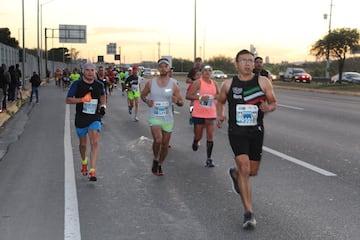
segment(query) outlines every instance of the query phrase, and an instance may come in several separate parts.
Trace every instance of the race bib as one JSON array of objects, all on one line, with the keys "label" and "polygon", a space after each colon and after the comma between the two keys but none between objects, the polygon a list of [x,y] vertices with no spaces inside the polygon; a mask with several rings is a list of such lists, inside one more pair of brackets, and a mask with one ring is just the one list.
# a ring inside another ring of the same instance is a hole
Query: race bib
[{"label": "race bib", "polygon": [[200,100],[199,102],[200,106],[208,108],[211,108],[213,99],[213,96],[209,95],[205,95],[203,96],[208,96],[209,98],[208,100],[204,101],[205,100]]},{"label": "race bib", "polygon": [[93,99],[89,102],[87,102],[83,103],[83,108],[82,112],[88,114],[95,114],[97,109],[98,101],[98,99]]},{"label": "race bib", "polygon": [[165,101],[155,101],[154,104],[154,115],[157,116],[167,116],[165,115],[169,114],[169,102]]},{"label": "race bib", "polygon": [[139,86],[137,85],[132,85],[131,89],[132,87],[132,91],[134,91],[134,92],[139,90]]},{"label": "race bib", "polygon": [[254,105],[238,104],[236,106],[236,124],[239,126],[255,126],[257,125],[258,111],[258,106]]}]

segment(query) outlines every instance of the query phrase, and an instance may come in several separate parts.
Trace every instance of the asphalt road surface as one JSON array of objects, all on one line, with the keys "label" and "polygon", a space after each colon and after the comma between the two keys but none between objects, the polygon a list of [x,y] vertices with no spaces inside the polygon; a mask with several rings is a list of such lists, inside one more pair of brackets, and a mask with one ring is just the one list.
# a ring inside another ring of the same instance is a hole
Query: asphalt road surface
[{"label": "asphalt road surface", "polygon": [[[65,105],[65,93],[52,82],[40,88],[40,104],[25,104],[17,114],[3,126],[0,132],[0,150],[3,154],[0,163],[0,240],[45,240],[82,239],[86,240],[143,239],[172,239],[176,240],[199,239],[266,239],[289,240],[311,239],[342,240],[358,240],[360,236],[360,164],[359,97],[314,93],[276,89],[279,104],[276,111],[265,116],[265,137],[263,158],[259,175],[251,179],[253,190],[253,205],[258,224],[254,231],[242,230],[243,210],[239,196],[232,192],[232,187],[227,171],[234,163],[226,132],[226,123],[223,129],[216,129],[213,156],[216,167],[211,169],[204,167],[206,158],[204,139],[196,153],[191,150],[192,128],[188,123],[188,107],[175,107],[175,126],[168,157],[163,167],[165,175],[161,177],[154,176],[150,170],[152,162],[151,137],[146,118],[146,105],[140,103],[140,122],[133,122],[127,111],[126,97],[117,89],[109,98],[107,111],[100,137],[100,155],[97,168],[98,182],[90,182],[80,172],[80,157],[78,149],[78,139],[74,130],[74,105]],[[183,97],[185,92],[185,84],[181,82]]]}]

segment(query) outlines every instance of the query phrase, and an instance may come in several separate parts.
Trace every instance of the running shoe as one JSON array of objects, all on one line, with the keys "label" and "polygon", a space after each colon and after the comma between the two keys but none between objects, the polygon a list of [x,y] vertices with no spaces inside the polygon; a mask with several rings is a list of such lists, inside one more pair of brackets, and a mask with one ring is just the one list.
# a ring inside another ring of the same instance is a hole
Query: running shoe
[{"label": "running shoe", "polygon": [[256,220],[253,213],[248,211],[246,213],[245,211],[244,217],[243,228],[246,229],[254,229],[256,225]]},{"label": "running shoe", "polygon": [[232,181],[233,187],[233,191],[238,194],[240,194],[240,192],[237,181],[236,170],[235,168],[229,168],[229,174]]},{"label": "running shoe", "polygon": [[206,162],[206,167],[211,168],[216,166],[214,165],[212,159],[208,158]]},{"label": "running shoe", "polygon": [[89,181],[97,181],[95,170],[96,169],[90,169],[89,174]]},{"label": "running shoe", "polygon": [[160,165],[158,165],[158,169],[157,174],[159,176],[163,176],[164,174],[162,170],[162,166]]},{"label": "running shoe", "polygon": [[88,172],[87,171],[87,166],[88,162],[87,164],[87,158],[84,159],[86,160],[82,160],[81,172],[83,176],[87,176]]},{"label": "running shoe", "polygon": [[158,170],[159,162],[157,160],[153,160],[152,171],[152,172],[154,175],[158,175]]},{"label": "running shoe", "polygon": [[194,139],[192,146],[193,151],[197,151],[198,150],[199,142],[200,141],[195,141]]},{"label": "running shoe", "polygon": [[136,115],[134,118],[135,123],[136,122],[140,121],[139,120],[139,119]]}]

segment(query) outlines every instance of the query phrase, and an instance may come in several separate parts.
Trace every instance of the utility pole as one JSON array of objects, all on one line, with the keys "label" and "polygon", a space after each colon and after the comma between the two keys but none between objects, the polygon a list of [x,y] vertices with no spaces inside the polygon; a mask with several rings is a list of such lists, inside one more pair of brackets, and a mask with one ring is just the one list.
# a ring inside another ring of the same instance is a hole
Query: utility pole
[{"label": "utility pole", "polygon": [[197,29],[196,27],[197,23],[196,18],[197,18],[196,14],[197,12],[196,8],[197,4],[196,5],[196,0],[194,0],[194,63],[197,56],[195,55],[197,55],[196,52],[197,39],[196,37],[197,33]]},{"label": "utility pole", "polygon": [[[330,48],[329,43],[327,43],[327,47],[326,60],[327,60],[326,65],[326,79],[329,79],[330,75],[329,77],[330,61]],[[331,23],[332,13],[332,9],[333,3],[332,5],[332,0],[331,0],[330,7],[329,21],[328,34],[332,33],[331,32]],[[326,14],[325,15],[326,17]]]}]

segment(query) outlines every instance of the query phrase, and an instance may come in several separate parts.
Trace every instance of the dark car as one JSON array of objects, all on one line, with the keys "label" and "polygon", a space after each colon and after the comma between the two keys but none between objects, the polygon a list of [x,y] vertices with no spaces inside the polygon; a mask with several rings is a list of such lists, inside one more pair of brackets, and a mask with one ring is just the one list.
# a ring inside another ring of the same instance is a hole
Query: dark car
[{"label": "dark car", "polygon": [[[345,83],[355,83],[359,84],[360,82],[360,73],[356,72],[343,72],[342,75],[342,82]],[[339,80],[339,74],[337,74],[330,78],[332,83],[337,83]]]},{"label": "dark car", "polygon": [[312,79],[311,75],[307,73],[301,69],[298,69],[294,68],[293,73],[293,79],[295,82],[299,82],[310,83]]}]

